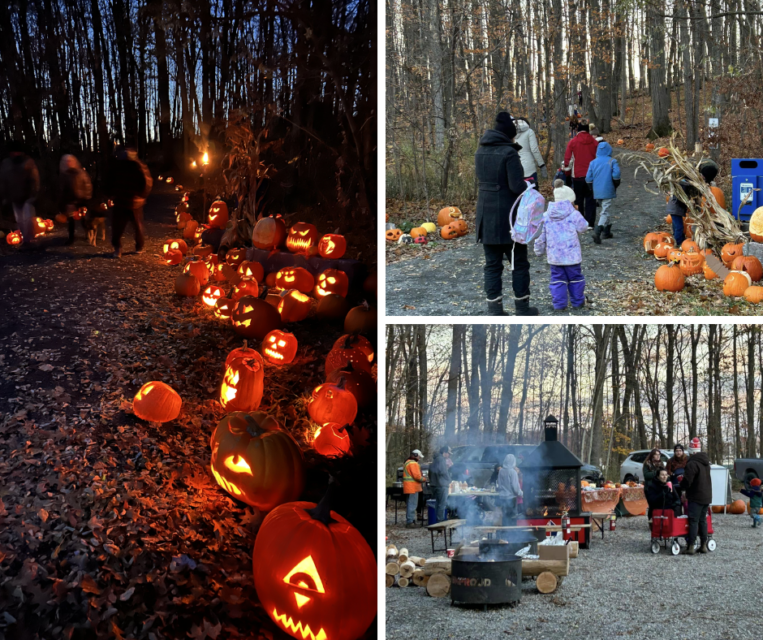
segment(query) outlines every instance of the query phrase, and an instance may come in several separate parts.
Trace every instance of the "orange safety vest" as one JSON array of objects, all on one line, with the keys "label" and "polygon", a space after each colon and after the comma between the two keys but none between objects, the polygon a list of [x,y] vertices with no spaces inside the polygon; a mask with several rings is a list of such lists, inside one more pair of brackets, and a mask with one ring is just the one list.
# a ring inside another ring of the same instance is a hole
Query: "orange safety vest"
[{"label": "orange safety vest", "polygon": [[411,494],[423,491],[422,483],[420,481],[422,477],[419,465],[415,460],[407,460],[404,465],[403,484],[403,490],[404,494]]}]

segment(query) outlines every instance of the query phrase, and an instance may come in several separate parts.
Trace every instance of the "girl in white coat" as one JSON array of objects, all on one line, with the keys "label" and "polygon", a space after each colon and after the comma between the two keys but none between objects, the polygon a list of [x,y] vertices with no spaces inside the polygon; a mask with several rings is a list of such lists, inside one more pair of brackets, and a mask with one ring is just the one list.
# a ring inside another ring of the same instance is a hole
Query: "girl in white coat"
[{"label": "girl in white coat", "polygon": [[537,187],[538,185],[538,172],[539,168],[544,179],[548,177],[544,161],[540,151],[536,134],[530,127],[527,121],[519,117],[516,121],[517,135],[514,142],[522,147],[519,153],[520,159],[523,167],[525,180],[532,180]]}]

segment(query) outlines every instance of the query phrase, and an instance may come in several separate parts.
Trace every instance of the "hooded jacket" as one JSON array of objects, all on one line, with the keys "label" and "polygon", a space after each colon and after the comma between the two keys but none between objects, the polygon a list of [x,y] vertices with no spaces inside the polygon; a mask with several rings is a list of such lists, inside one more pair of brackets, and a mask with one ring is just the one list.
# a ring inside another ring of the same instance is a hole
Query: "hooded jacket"
[{"label": "hooded jacket", "polygon": [[544,213],[541,233],[535,241],[534,247],[536,255],[547,254],[547,260],[550,265],[563,266],[579,265],[582,261],[581,247],[578,234],[588,230],[588,224],[581,214],[575,209],[571,202],[565,201],[549,203],[547,211]]},{"label": "hooded jacket", "polygon": [[477,204],[477,242],[485,244],[508,244],[512,242],[509,215],[515,201],[525,189],[524,173],[519,156],[520,146],[511,141],[504,133],[491,129],[484,134],[480,141],[480,145],[475,155],[475,170],[479,185]]},{"label": "hooded jacket", "polygon": [[675,488],[672,488],[656,480],[645,487],[645,496],[650,508],[655,509],[671,510],[680,505],[681,501]]},{"label": "hooded jacket", "polygon": [[514,142],[520,146],[519,155],[524,172],[524,178],[529,177],[536,173],[539,167],[544,166],[544,161],[539,148],[537,137],[535,133],[526,121],[520,119],[516,121],[517,135]]},{"label": "hooded jacket", "polygon": [[710,469],[710,460],[705,452],[701,451],[690,456],[685,468],[685,473],[680,485],[681,489],[686,492],[687,501],[705,505],[711,504],[712,499],[712,487]]},{"label": "hooded jacket", "polygon": [[432,464],[429,466],[429,483],[431,487],[448,487],[450,483],[450,476],[446,459],[441,452],[435,454]]},{"label": "hooded jacket", "polygon": [[497,478],[496,487],[497,491],[502,498],[517,498],[523,494],[520,486],[518,475],[515,469],[516,463],[515,455],[507,454],[504,459],[502,466]]},{"label": "hooded jacket", "polygon": [[612,157],[612,147],[605,140],[598,144],[596,151],[596,158],[590,163],[586,176],[586,182],[592,185],[593,194],[595,199],[610,199],[616,197],[616,187],[615,180],[619,184],[621,173],[618,161]]},{"label": "hooded jacket", "polygon": [[40,178],[35,162],[30,157],[23,153],[16,153],[5,159],[0,166],[0,194],[3,200],[9,201],[18,208],[24,207],[25,202],[36,197],[40,187]]},{"label": "hooded jacket", "polygon": [[597,142],[587,131],[581,131],[567,144],[564,159],[565,166],[569,167],[571,161],[574,157],[572,172],[572,178],[585,178],[590,164],[596,156]]}]

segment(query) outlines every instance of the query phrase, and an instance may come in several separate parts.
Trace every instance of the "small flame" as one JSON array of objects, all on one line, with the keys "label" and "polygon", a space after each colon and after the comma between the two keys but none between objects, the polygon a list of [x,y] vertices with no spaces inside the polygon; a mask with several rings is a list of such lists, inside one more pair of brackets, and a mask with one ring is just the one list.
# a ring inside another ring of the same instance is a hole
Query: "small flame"
[{"label": "small flame", "polygon": [[191,163],[191,167],[194,168],[198,167],[197,166],[197,164],[195,160]]},{"label": "small flame", "polygon": [[202,162],[205,166],[206,165],[209,163],[209,156],[207,152],[206,151],[203,155]]},{"label": "small flame", "polygon": [[546,506],[544,509],[543,515],[544,517],[548,515],[548,509]]}]

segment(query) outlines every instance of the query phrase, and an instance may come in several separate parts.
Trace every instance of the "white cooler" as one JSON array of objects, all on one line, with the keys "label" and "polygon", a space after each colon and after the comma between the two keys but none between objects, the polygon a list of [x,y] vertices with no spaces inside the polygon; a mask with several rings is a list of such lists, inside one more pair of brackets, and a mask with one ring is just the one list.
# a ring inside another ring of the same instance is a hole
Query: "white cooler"
[{"label": "white cooler", "polygon": [[730,503],[731,497],[731,489],[729,471],[725,466],[711,464],[712,500],[710,505],[725,506]]}]

